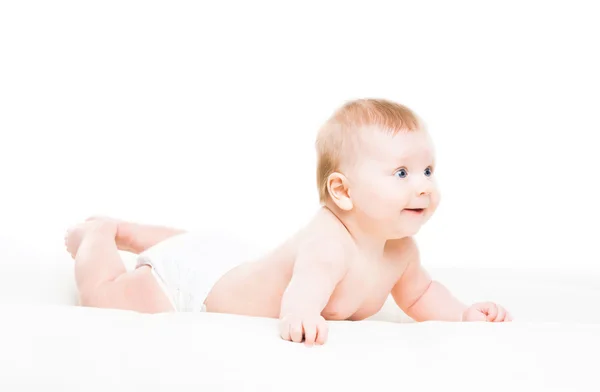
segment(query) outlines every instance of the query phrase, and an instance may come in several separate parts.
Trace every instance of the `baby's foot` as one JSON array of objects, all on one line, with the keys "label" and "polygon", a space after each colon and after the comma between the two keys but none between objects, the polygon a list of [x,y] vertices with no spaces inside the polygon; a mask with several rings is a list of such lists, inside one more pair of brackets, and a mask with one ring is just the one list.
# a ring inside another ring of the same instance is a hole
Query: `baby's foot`
[{"label": "baby's foot", "polygon": [[102,234],[116,237],[117,233],[117,223],[114,221],[94,220],[90,220],[74,226],[68,229],[64,237],[66,249],[71,255],[75,259],[78,250],[84,237],[92,233],[102,232]]}]

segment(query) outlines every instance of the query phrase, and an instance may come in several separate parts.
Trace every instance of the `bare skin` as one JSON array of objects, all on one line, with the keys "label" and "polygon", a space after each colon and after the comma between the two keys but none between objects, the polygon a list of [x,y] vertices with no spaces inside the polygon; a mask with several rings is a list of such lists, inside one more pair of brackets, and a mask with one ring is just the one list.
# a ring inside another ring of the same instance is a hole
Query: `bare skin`
[{"label": "bare skin", "polygon": [[[207,311],[281,319],[280,334],[286,340],[311,344],[323,344],[327,341],[328,329],[325,320],[362,320],[378,313],[391,292],[398,305],[417,322],[435,318],[450,321],[459,321],[466,315],[467,320],[509,321],[510,317],[503,308],[496,309],[492,304],[484,303],[468,308],[452,297],[442,285],[431,280],[421,267],[415,242],[411,237],[388,242],[379,260],[370,260],[358,252],[349,233],[329,210],[323,208],[308,226],[294,237],[260,260],[241,264],[227,273],[215,285],[205,301]],[[173,312],[170,303],[150,272],[150,267],[143,266],[133,271],[126,271],[116,250],[140,253],[159,242],[185,231],[159,226],[143,225],[101,217],[95,217],[68,230],[65,245],[76,261],[76,279],[82,305],[87,306],[131,310],[146,313]],[[306,263],[306,277],[311,277],[312,283],[303,282],[301,268],[296,265],[297,255],[302,248],[330,249],[332,255],[339,251],[352,257],[339,257],[337,262],[327,263],[329,271],[314,263]],[[321,269],[321,276],[340,276],[318,286],[313,277],[318,276],[312,268]],[[312,318],[294,316],[294,312],[316,314]],[[320,237],[322,231],[329,231],[330,236]],[[312,301],[308,301],[307,292],[313,292]],[[447,298],[447,303],[435,303],[441,298]],[[295,274],[295,285],[289,284]],[[340,270],[332,272],[336,264]],[[345,245],[328,247],[336,243]]]},{"label": "bare skin", "polygon": [[[293,275],[295,263],[299,250],[309,245],[320,248],[330,247],[332,253],[338,251],[339,246],[330,246],[336,243],[346,243],[349,248],[342,252],[352,253],[352,240],[347,230],[328,209],[321,209],[308,226],[262,259],[241,264],[227,273],[216,284],[206,300],[207,311],[213,312],[278,318],[283,308],[282,299]],[[117,279],[153,281],[152,275],[146,272],[149,267],[141,267],[132,272],[126,272],[116,250],[140,253],[158,242],[184,231],[157,226],[139,225],[103,217],[95,217],[70,229],[66,236],[66,247],[76,261],[76,277],[80,292],[93,291],[102,286],[98,281],[106,281],[105,286],[113,284]],[[389,252],[402,253],[402,258],[389,254],[376,263],[358,255],[345,260],[340,256],[340,273],[343,267],[344,278],[337,283],[321,313],[327,320],[360,320],[371,316],[381,309],[392,288],[406,267],[411,253],[402,251],[402,246],[389,247]],[[135,300],[132,304],[134,310],[138,310],[135,305],[145,303],[146,292],[128,297]],[[170,307],[159,306],[154,310],[151,306],[149,312],[169,311]],[[100,243],[103,250],[101,254],[88,252]],[[156,292],[156,296],[164,295],[158,286],[147,284]],[[114,261],[114,268],[108,268],[107,259]],[[365,281],[364,276],[373,276],[372,282]],[[322,232],[329,232],[328,237],[320,238]],[[117,308],[127,308],[127,304],[123,303]],[[94,282],[89,284],[90,276],[94,276]],[[411,241],[407,239],[405,243],[409,246]]]},{"label": "bare skin", "polygon": [[[460,302],[441,284],[433,280],[421,265],[417,246],[413,237],[435,211],[439,202],[439,195],[433,175],[434,155],[427,133],[423,131],[393,135],[379,130],[363,130],[356,135],[358,140],[353,160],[328,177],[329,199],[308,224],[288,240],[257,261],[248,260],[224,274],[212,288],[205,301],[206,311],[263,317],[280,318],[280,337],[289,341],[322,344],[327,340],[328,330],[326,320],[363,320],[378,312],[390,294],[401,309],[416,321],[436,320],[447,321],[479,321],[502,322],[512,320],[505,309],[491,302],[479,303],[468,306]],[[93,218],[67,231],[66,245],[75,260],[76,279],[82,305],[152,313],[173,311],[172,306],[151,273],[150,266],[127,272],[117,250],[139,253],[163,240],[184,231],[158,226],[140,225],[107,218]]]},{"label": "bare skin", "polygon": [[120,224],[116,220],[106,219],[91,219],[68,230],[65,239],[66,248],[75,260],[75,278],[81,305],[93,307],[132,310],[147,313],[165,312],[171,310],[171,304],[152,275],[149,267],[139,268],[134,271],[127,272],[118,252],[119,248],[126,251],[127,237],[118,237]]}]

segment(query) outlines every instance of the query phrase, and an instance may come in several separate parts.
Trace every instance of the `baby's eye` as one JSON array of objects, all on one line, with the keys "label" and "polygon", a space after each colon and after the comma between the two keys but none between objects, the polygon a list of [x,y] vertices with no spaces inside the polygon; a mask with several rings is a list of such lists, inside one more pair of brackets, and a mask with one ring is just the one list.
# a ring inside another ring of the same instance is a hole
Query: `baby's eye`
[{"label": "baby's eye", "polygon": [[433,173],[433,171],[431,167],[427,167],[424,172],[425,176],[430,177]]},{"label": "baby's eye", "polygon": [[407,170],[403,168],[401,168],[395,172],[395,175],[401,178],[405,178],[408,174]]}]

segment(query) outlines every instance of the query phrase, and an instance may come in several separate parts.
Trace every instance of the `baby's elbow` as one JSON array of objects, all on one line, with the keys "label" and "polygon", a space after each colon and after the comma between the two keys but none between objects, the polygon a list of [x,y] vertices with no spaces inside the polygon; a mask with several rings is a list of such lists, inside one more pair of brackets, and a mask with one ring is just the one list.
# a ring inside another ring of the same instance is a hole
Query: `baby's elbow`
[{"label": "baby's elbow", "polygon": [[418,292],[416,293],[415,297],[411,299],[407,308],[409,311],[417,306],[422,300],[426,294],[430,289],[434,281],[430,279],[426,285]]},{"label": "baby's elbow", "polygon": [[416,312],[420,306],[421,303],[426,294],[430,289],[434,281],[430,279],[422,285],[407,287],[405,286],[411,284],[407,282],[403,285],[399,283],[392,292],[392,296],[397,305],[409,316],[414,318],[412,314]]}]

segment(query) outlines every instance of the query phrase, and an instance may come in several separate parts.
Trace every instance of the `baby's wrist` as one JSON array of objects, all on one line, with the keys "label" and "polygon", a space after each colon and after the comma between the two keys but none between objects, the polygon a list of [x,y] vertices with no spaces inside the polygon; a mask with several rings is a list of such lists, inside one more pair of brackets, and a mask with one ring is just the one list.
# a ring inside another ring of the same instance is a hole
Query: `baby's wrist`
[{"label": "baby's wrist", "polygon": [[280,319],[287,318],[301,318],[312,317],[320,314],[319,310],[312,309],[308,307],[290,307],[283,309],[280,313]]}]

